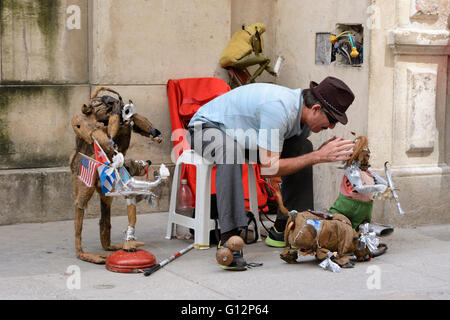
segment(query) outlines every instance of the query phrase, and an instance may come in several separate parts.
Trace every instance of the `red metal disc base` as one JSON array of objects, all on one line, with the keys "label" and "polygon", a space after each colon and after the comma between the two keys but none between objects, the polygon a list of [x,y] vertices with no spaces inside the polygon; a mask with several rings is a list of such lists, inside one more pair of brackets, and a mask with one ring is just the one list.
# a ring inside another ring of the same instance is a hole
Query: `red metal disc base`
[{"label": "red metal disc base", "polygon": [[106,261],[106,269],[113,272],[128,273],[138,273],[142,270],[153,266],[156,264],[156,260],[155,256],[151,253],[142,249],[138,249],[134,252],[128,252],[121,249],[109,255]]}]

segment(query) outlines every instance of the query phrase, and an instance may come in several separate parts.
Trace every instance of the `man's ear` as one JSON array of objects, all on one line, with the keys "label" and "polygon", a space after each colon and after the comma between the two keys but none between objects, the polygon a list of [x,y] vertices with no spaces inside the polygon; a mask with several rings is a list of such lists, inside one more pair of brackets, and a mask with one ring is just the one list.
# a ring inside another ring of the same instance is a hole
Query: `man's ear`
[{"label": "man's ear", "polygon": [[319,104],[313,104],[315,105],[311,106],[311,110],[315,112],[320,111],[322,110],[322,106]]}]

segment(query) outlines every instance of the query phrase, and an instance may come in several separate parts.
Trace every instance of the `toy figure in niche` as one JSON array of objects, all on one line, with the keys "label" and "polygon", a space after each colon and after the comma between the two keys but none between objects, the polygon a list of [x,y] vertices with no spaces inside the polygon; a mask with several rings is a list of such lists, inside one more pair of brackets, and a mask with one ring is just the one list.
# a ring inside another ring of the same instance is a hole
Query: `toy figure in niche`
[{"label": "toy figure in niche", "polygon": [[[99,87],[93,93],[88,105],[83,105],[80,113],[72,117],[72,127],[76,135],[76,146],[70,157],[69,163],[72,174],[72,182],[75,200],[75,244],[77,257],[82,260],[95,263],[105,263],[107,256],[102,254],[91,254],[83,251],[81,238],[84,213],[88,203],[95,191],[99,192],[101,208],[100,231],[100,238],[103,249],[107,251],[114,251],[122,248],[131,251],[144,244],[136,241],[134,233],[136,221],[136,203],[147,196],[152,195],[148,187],[155,187],[156,183],[135,180],[130,177],[129,182],[132,190],[138,183],[146,184],[147,192],[128,192],[127,198],[128,226],[125,240],[123,244],[111,245],[110,231],[111,227],[110,220],[112,197],[105,195],[102,191],[102,185],[95,169],[91,186],[82,181],[78,177],[83,156],[94,157],[94,149],[99,150],[93,145],[98,142],[101,152],[105,153],[105,158],[113,160],[110,166],[115,169],[121,168],[121,172],[128,172],[132,176],[141,176],[146,173],[151,162],[137,161],[131,159],[123,160],[129,146],[132,130],[159,143],[162,141],[160,130],[153,127],[152,123],[145,117],[136,113],[135,106],[131,103],[124,105],[122,98],[116,91],[103,87]],[[106,91],[116,94],[117,98],[107,95],[99,96],[100,91]],[[123,190],[118,190],[117,185],[115,190],[108,190],[124,195]]]},{"label": "toy figure in niche", "polygon": [[[231,86],[232,88],[254,82],[256,78],[260,76],[265,70],[273,76],[277,76],[281,61],[279,57],[274,68],[270,67],[270,59],[263,55],[263,44],[262,35],[266,29],[264,24],[260,23],[255,23],[247,26],[242,26],[242,30],[235,32],[222,54],[220,58],[220,63],[222,67],[227,69],[231,80]],[[247,68],[255,65],[259,65],[259,68],[251,76]]]}]

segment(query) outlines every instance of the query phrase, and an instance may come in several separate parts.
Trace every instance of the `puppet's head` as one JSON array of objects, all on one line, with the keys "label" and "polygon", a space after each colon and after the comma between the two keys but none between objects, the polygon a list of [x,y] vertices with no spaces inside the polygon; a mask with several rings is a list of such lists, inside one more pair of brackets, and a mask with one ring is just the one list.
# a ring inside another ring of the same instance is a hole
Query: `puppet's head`
[{"label": "puppet's head", "polygon": [[363,136],[358,136],[354,141],[355,145],[353,149],[353,152],[350,159],[346,161],[346,165],[348,166],[352,164],[352,162],[359,162],[361,170],[366,171],[370,166],[369,162],[370,158],[370,150],[368,146],[368,141],[367,137]]}]

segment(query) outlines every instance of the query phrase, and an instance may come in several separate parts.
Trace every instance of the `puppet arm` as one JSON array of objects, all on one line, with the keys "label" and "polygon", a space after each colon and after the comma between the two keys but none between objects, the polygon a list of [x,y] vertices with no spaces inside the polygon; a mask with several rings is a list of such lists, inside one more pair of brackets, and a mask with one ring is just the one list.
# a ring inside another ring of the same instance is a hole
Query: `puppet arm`
[{"label": "puppet arm", "polygon": [[371,170],[367,170],[373,177],[376,184],[382,184],[388,186],[388,184],[386,180],[385,180],[380,176]]},{"label": "puppet arm", "polygon": [[110,154],[114,152],[114,148],[111,139],[107,135],[105,126],[100,122],[96,122],[93,118],[89,118],[83,114],[75,114],[72,119],[72,127],[76,135],[87,143],[89,144],[93,144],[93,138],[95,138],[105,152]]},{"label": "puppet arm", "polygon": [[144,136],[149,137],[154,141],[161,143],[162,139],[161,133],[158,129],[154,128],[152,124],[147,118],[136,113],[130,118],[133,122],[133,131]]},{"label": "puppet arm", "polygon": [[365,185],[364,186],[361,177],[361,169],[355,164],[351,164],[350,166],[346,168],[344,173],[352,185],[353,187],[357,192],[362,194],[378,192],[382,193],[386,190],[387,186],[383,184]]}]

